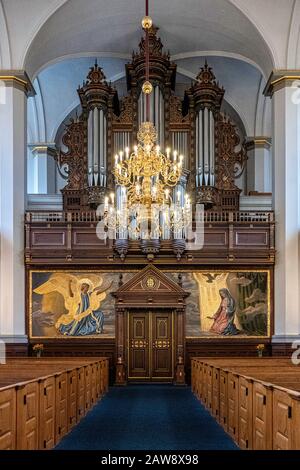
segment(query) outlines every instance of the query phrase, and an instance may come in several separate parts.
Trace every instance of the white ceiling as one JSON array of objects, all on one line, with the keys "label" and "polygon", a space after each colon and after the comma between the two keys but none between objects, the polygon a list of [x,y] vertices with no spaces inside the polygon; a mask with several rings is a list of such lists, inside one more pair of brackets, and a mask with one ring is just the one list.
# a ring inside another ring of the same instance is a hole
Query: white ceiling
[{"label": "white ceiling", "polygon": [[[144,0],[0,0],[0,68],[24,68],[35,81],[38,95],[30,104],[30,136],[52,141],[60,124],[78,102],[76,88],[85,76],[93,57],[98,57],[109,79],[118,80],[124,72],[124,63],[130,59],[132,50],[136,49],[141,35],[140,20],[144,13]],[[270,102],[262,96],[263,86],[273,68],[300,68],[300,44],[299,37],[300,15],[300,0],[150,0],[150,12],[155,22],[160,28],[160,37],[178,65],[178,79],[185,82],[194,77],[206,56],[213,66],[217,76],[226,89],[226,98],[231,107],[239,114],[248,135],[269,135],[271,126]]]},{"label": "white ceiling", "polygon": [[[138,36],[137,27],[144,10],[144,0],[0,0],[0,68],[4,69],[15,68],[19,69],[26,68],[33,74],[50,61],[56,60],[62,56],[73,54],[91,53],[99,55],[108,54],[127,54],[135,44]],[[273,66],[277,68],[300,68],[300,40],[299,35],[300,13],[300,0],[150,0],[150,9],[155,21],[161,27],[163,40],[167,37],[172,53],[188,53],[206,50],[241,55],[254,62],[268,74]]]},{"label": "white ceiling", "polygon": [[[128,0],[121,2],[117,0],[90,0],[86,1],[78,0],[69,0],[48,20],[38,33],[28,52],[26,60],[26,67],[29,73],[33,75],[48,63],[60,57],[85,53],[96,53],[101,56],[106,55],[123,57],[129,54],[136,46],[141,34],[140,21],[144,11],[144,0]],[[160,32],[163,42],[167,43],[172,55],[202,51],[219,51],[238,54],[254,62],[268,73],[273,67],[271,54],[262,38],[251,22],[236,8],[226,0],[157,0],[151,2],[151,14],[155,22],[160,28]]]}]

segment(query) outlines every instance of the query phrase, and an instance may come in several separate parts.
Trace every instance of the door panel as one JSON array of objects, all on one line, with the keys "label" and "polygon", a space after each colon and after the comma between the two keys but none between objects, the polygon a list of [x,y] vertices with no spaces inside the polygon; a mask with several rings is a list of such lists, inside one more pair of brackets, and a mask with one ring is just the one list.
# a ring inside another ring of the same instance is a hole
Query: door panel
[{"label": "door panel", "polygon": [[172,347],[173,347],[172,340],[172,312],[154,312],[151,314],[152,320],[152,359],[151,363],[152,367],[152,378],[173,378],[173,369],[172,358],[173,354]]},{"label": "door panel", "polygon": [[128,344],[129,355],[128,360],[128,378],[143,379],[150,379],[149,370],[149,327],[150,317],[148,312],[143,313],[129,313]]},{"label": "door panel", "polygon": [[128,379],[144,379],[146,380],[173,379],[173,321],[172,312],[153,312],[145,311],[143,312],[130,312],[128,315]]}]

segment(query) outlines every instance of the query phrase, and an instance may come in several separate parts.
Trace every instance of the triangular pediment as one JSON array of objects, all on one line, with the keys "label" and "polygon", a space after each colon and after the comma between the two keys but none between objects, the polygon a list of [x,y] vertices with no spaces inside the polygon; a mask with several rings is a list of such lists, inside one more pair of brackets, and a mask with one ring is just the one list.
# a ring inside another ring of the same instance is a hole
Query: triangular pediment
[{"label": "triangular pediment", "polygon": [[188,294],[175,282],[171,280],[168,276],[153,265],[150,265],[145,268],[136,274],[127,282],[118,289],[115,294],[120,294],[126,292],[130,293],[137,292],[162,293],[162,292],[166,293],[180,295],[186,297]]}]

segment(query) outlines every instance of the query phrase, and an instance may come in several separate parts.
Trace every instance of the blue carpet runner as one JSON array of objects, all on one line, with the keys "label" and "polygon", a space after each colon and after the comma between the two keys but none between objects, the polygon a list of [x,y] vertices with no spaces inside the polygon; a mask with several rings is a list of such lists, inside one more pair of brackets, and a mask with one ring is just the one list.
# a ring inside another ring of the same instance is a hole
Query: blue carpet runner
[{"label": "blue carpet runner", "polygon": [[132,385],[124,388],[112,387],[109,392],[56,447],[56,449],[71,450],[230,450],[237,449],[236,445],[193,395],[190,388],[179,388],[169,385]]}]

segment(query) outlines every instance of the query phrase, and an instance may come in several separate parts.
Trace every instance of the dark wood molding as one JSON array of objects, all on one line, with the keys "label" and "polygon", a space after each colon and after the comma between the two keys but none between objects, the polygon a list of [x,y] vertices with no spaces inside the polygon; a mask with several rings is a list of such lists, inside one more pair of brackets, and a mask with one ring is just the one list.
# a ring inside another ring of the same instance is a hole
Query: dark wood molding
[{"label": "dark wood molding", "polygon": [[[25,231],[26,235],[25,254],[25,263],[30,266],[37,265],[47,265],[56,266],[61,265],[76,266],[93,264],[98,266],[102,265],[119,266],[121,261],[122,265],[147,265],[147,256],[141,252],[140,242],[129,241],[126,257],[121,260],[113,241],[100,240],[97,236],[96,230],[98,219],[95,212],[89,212],[85,214],[68,212],[42,213],[26,213]],[[273,213],[248,213],[233,212],[229,213],[214,213],[205,215],[204,233],[204,244],[201,250],[186,250],[179,259],[175,255],[172,240],[161,241],[159,254],[155,259],[155,264],[172,266],[197,265],[253,265],[257,266],[266,265],[274,265],[275,258],[274,228],[275,224]]]},{"label": "dark wood molding", "polygon": [[[44,346],[43,356],[50,357],[105,357],[109,358],[110,379],[110,383],[112,383],[115,373],[114,369],[115,359],[115,338],[89,339],[82,340],[77,338],[65,340],[63,339],[48,339],[44,338],[42,342]],[[30,340],[28,347],[28,355],[33,356],[32,346],[38,342],[34,340]]]},{"label": "dark wood molding", "polygon": [[6,351],[7,357],[13,357],[28,356],[28,343],[7,343],[6,346]]}]

